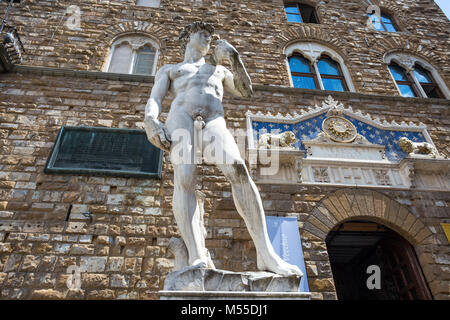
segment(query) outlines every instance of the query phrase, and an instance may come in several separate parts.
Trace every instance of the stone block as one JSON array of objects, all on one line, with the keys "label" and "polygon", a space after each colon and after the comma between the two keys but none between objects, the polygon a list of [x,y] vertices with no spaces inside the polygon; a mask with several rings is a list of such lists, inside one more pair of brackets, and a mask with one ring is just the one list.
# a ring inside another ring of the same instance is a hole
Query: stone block
[{"label": "stone block", "polygon": [[88,274],[84,273],[86,274],[82,274],[81,282],[82,288],[92,288],[90,287],[99,288],[107,288],[109,285],[109,279],[108,275],[104,274]]},{"label": "stone block", "polygon": [[21,271],[30,272],[31,272],[35,271],[40,262],[40,256],[26,255],[23,260],[22,266],[21,267]]},{"label": "stone block", "polygon": [[31,299],[40,300],[60,300],[65,298],[65,293],[63,292],[52,289],[38,289],[40,290],[35,290],[32,292]]},{"label": "stone block", "polygon": [[128,280],[125,275],[116,274],[112,274],[110,277],[110,287],[115,288],[127,288],[129,285]]},{"label": "stone block", "polygon": [[104,271],[105,271],[106,265],[107,257],[81,257],[80,259],[81,263],[80,268],[81,268],[80,272],[96,273],[100,273]]},{"label": "stone block", "polygon": [[106,269],[107,272],[119,272],[121,271],[124,264],[124,258],[122,257],[109,257]]}]

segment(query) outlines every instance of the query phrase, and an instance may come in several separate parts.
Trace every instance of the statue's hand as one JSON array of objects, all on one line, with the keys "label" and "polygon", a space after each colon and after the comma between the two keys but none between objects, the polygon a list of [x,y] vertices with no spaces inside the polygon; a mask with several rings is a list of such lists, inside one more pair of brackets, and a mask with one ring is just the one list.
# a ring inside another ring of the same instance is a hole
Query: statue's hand
[{"label": "statue's hand", "polygon": [[217,40],[217,44],[214,50],[214,54],[217,64],[222,64],[223,61],[227,61],[231,63],[233,63],[236,59],[236,58],[240,56],[239,52],[229,43],[225,40]]},{"label": "statue's hand", "polygon": [[170,134],[169,134],[165,125],[158,120],[152,117],[146,117],[144,121],[145,126],[145,130],[147,134],[148,140],[155,146],[165,151],[169,152],[171,145]]},{"label": "statue's hand", "polygon": [[214,51],[214,59],[216,63],[220,65],[223,61],[229,61],[234,77],[234,86],[239,92],[242,97],[249,98],[253,95],[252,83],[250,78],[246,70],[240,55],[238,51],[229,43],[225,40],[218,40],[217,45]]}]

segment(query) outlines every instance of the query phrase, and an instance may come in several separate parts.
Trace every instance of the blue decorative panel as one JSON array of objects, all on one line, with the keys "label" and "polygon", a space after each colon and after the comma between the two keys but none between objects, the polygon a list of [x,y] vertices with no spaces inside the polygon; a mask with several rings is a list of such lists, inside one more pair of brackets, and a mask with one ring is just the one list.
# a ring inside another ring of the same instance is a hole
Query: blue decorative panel
[{"label": "blue decorative panel", "polygon": [[[398,142],[401,137],[406,137],[412,141],[417,142],[427,142],[422,132],[418,131],[383,130],[347,115],[343,116],[354,124],[358,133],[365,137],[371,143],[385,146],[387,159],[393,162],[398,162],[408,155],[401,150]],[[257,142],[261,134],[268,133],[278,134],[287,131],[293,131],[299,141],[294,145],[297,149],[305,151],[305,147],[302,142],[304,140],[314,140],[322,130],[322,123],[326,116],[325,110],[324,113],[306,120],[298,122],[294,124],[281,123],[257,121],[252,121],[254,141]]]},{"label": "blue decorative panel", "polygon": [[306,151],[302,141],[305,140],[311,140],[316,138],[318,134],[322,131],[321,128],[323,120],[327,117],[323,114],[304,121],[293,124],[266,122],[253,121],[253,127],[254,141],[258,141],[261,134],[268,133],[278,134],[287,131],[293,131],[299,141],[294,146],[300,150]]},{"label": "blue decorative panel", "polygon": [[354,124],[357,129],[358,133],[362,135],[370,142],[375,144],[384,145],[386,149],[386,156],[390,161],[394,162],[398,162],[404,158],[408,155],[402,151],[398,142],[401,137],[406,137],[412,141],[417,142],[425,142],[426,140],[424,136],[421,132],[401,131],[387,130],[383,130],[370,125],[364,122],[360,121],[348,116],[344,116]]}]

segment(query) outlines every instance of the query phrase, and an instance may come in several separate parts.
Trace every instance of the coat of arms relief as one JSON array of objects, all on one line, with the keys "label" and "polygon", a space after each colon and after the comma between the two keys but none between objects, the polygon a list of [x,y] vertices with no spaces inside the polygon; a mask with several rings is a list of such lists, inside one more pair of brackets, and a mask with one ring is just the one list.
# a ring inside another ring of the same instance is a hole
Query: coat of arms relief
[{"label": "coat of arms relief", "polygon": [[[348,107],[329,96],[320,106],[310,107],[300,113],[288,114],[255,113],[247,112],[247,125],[251,132],[249,139],[248,158],[252,173],[258,183],[315,184],[393,188],[416,188],[421,186],[416,181],[428,181],[421,185],[426,189],[435,189],[447,187],[448,160],[439,155],[430,137],[424,124],[387,122]],[[261,169],[274,166],[266,160],[264,164],[260,163],[257,154],[261,148],[270,153],[275,161],[273,154],[279,151],[277,172],[272,168],[269,174],[264,174]],[[426,172],[428,179],[416,178],[425,171],[412,169],[416,166],[430,169]],[[431,161],[433,165],[421,165],[416,162]],[[279,141],[275,144],[270,144],[271,139]]]}]

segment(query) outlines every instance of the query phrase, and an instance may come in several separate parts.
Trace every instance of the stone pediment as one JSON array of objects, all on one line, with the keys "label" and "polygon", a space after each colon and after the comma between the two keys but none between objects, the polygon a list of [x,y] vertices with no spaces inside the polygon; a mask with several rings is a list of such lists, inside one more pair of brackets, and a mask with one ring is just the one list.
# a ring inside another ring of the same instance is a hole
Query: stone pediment
[{"label": "stone pediment", "polygon": [[402,137],[406,137],[412,141],[417,142],[427,142],[433,144],[426,127],[423,123],[416,124],[411,122],[408,123],[404,122],[398,123],[394,121],[390,122],[373,117],[369,114],[364,114],[359,110],[353,110],[352,107],[346,107],[341,103],[329,96],[320,106],[309,107],[299,113],[295,112],[286,115],[258,112],[254,113],[250,111],[247,112],[247,127],[250,133],[249,138],[249,148],[253,149],[257,147],[257,143],[260,135],[268,132],[279,133],[286,131],[293,131],[299,141],[295,144],[296,150],[307,151],[304,141],[314,141],[322,131],[322,125],[324,120],[330,117],[343,118],[350,122],[358,134],[372,144],[380,145],[385,147],[385,153],[386,157],[389,161],[398,163],[409,155],[401,149],[398,141]]},{"label": "stone pediment", "polygon": [[355,138],[352,142],[344,143],[337,142],[333,140],[324,132],[318,134],[317,138],[307,141],[303,141],[307,153],[307,157],[311,159],[331,159],[342,160],[344,159],[352,161],[356,160],[359,161],[363,160],[372,161],[381,161],[386,162],[387,161],[385,154],[385,146],[371,143],[363,136],[359,134],[356,134]]},{"label": "stone pediment", "polygon": [[[257,113],[247,112],[247,124],[249,136],[248,158],[252,175],[258,183],[291,183],[345,185],[371,187],[394,188],[411,188],[438,189],[450,187],[446,181],[449,161],[440,156],[422,155],[403,152],[398,140],[403,137],[417,144],[426,143],[435,148],[424,124],[405,123],[387,122],[344,106],[329,96],[320,106],[310,107],[300,113],[286,114]],[[260,150],[260,137],[270,135],[279,136],[289,131],[295,134],[296,141],[291,150],[272,149],[271,159],[258,157]],[[433,162],[433,166],[440,169],[426,171],[416,168],[420,164],[414,159],[421,159],[420,165],[423,166],[423,162]],[[267,160],[277,161],[277,167]],[[277,173],[272,169],[278,167]],[[278,151],[279,156],[273,157]],[[272,170],[266,170],[268,166]]]}]

